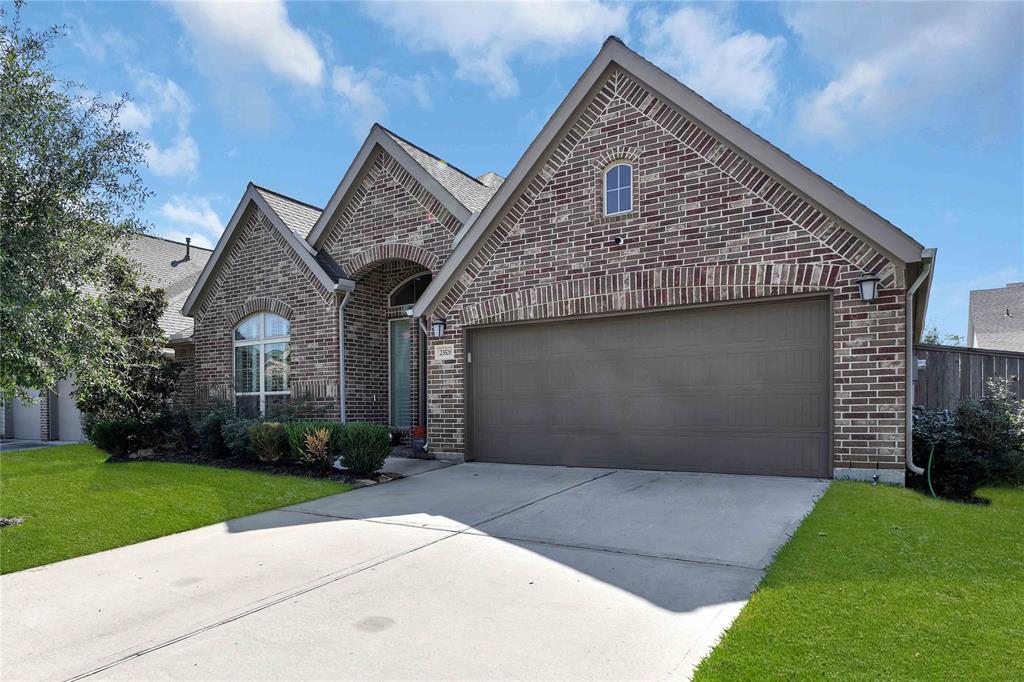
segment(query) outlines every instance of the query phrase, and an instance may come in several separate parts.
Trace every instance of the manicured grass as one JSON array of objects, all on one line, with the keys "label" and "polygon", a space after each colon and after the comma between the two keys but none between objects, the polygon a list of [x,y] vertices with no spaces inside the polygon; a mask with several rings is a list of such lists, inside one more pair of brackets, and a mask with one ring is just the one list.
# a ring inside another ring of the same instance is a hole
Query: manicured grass
[{"label": "manicured grass", "polygon": [[106,464],[107,454],[90,445],[76,445],[0,453],[0,516],[25,518],[24,524],[0,529],[0,573],[7,573],[117,547],[352,489],[340,482],[193,465],[142,461]]},{"label": "manicured grass", "polygon": [[838,680],[1024,680],[1024,489],[985,489],[978,493],[992,502],[988,507],[933,500],[906,489],[836,481],[769,568],[763,582],[720,643],[698,668],[695,680],[833,679]]}]

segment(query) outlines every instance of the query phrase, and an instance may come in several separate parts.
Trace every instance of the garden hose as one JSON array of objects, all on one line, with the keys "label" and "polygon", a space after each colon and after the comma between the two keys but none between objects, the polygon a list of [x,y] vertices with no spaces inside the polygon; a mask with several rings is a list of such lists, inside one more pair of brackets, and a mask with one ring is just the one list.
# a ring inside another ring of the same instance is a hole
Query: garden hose
[{"label": "garden hose", "polygon": [[927,482],[928,486],[933,498],[937,498],[937,496],[932,485],[931,479],[931,475],[932,463],[935,447],[935,443],[932,443],[930,450],[928,461],[926,469],[927,475]]}]

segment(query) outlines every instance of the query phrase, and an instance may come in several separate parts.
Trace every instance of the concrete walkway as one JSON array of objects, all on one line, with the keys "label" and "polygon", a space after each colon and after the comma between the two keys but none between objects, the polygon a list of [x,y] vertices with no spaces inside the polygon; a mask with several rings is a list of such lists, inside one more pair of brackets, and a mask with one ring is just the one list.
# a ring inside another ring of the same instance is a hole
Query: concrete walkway
[{"label": "concrete walkway", "polygon": [[564,679],[685,678],[739,611],[773,555],[826,488],[828,482],[800,479],[520,466],[472,463],[431,471],[400,480],[0,578],[3,611],[0,674],[5,680],[103,678],[134,679],[349,679],[385,678]]}]

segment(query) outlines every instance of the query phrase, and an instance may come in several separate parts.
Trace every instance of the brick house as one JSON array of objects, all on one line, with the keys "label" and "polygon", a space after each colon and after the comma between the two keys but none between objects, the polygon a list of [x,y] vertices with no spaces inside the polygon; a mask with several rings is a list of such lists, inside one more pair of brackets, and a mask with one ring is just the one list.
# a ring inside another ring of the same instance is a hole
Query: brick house
[{"label": "brick house", "polygon": [[907,357],[922,329],[935,254],[717,109],[611,37],[507,177],[466,173],[379,126],[374,127],[323,210],[250,184],[182,311],[195,322],[194,335],[178,342],[188,355],[196,401],[233,401],[239,409],[257,413],[287,400],[316,415],[410,426],[425,424],[435,456],[506,462],[901,480],[909,465]]}]

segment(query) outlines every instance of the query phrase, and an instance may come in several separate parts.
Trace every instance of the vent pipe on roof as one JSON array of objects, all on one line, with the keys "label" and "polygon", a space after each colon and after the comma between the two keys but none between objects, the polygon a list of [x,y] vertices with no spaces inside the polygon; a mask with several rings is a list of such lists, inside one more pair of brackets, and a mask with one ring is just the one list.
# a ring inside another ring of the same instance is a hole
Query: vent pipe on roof
[{"label": "vent pipe on roof", "polygon": [[191,237],[185,237],[186,252],[185,256],[183,260],[187,261],[190,260],[190,247]]}]

